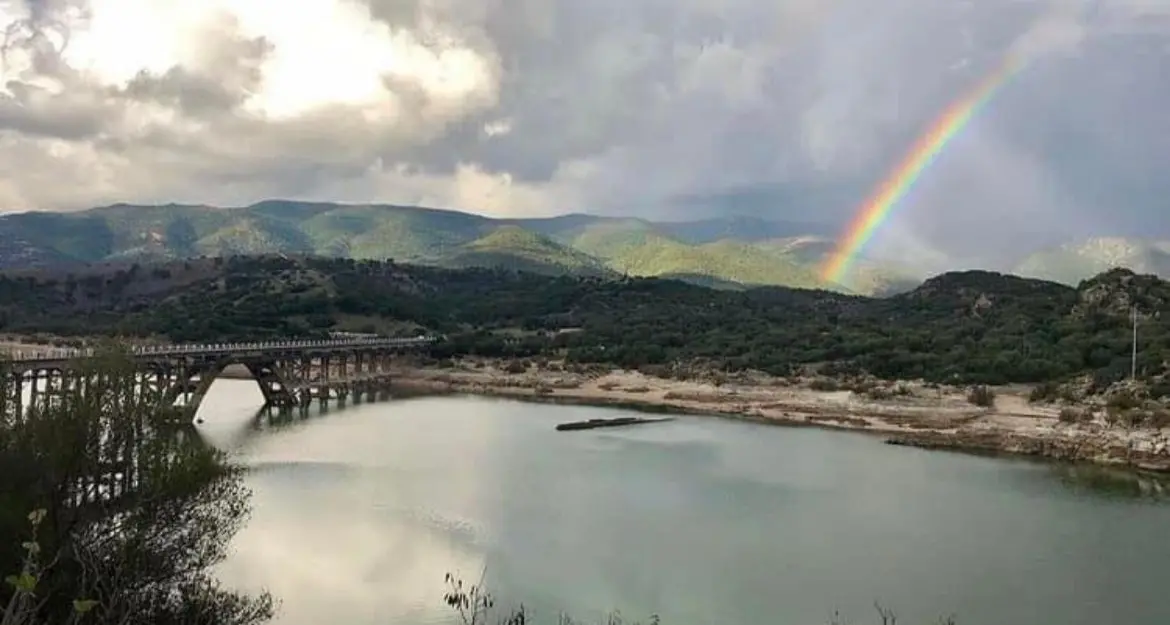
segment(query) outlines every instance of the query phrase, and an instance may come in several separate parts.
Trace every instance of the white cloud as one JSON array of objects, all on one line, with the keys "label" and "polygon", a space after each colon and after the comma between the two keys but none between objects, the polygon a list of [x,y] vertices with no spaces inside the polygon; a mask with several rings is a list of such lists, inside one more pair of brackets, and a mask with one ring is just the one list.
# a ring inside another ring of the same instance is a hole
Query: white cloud
[{"label": "white cloud", "polygon": [[410,30],[395,30],[371,17],[368,6],[349,0],[301,0],[292,11],[270,0],[212,0],[197,3],[150,0],[91,0],[88,15],[75,13],[62,21],[72,34],[63,55],[65,62],[105,85],[124,86],[141,74],[162,75],[173,67],[202,70],[217,51],[207,43],[216,41],[215,31],[228,27],[242,37],[265,40],[272,48],[262,64],[262,86],[246,101],[248,110],[276,119],[289,119],[328,105],[343,104],[392,117],[399,104],[386,81],[405,80],[414,83],[428,95],[440,100],[492,99],[492,64],[469,49],[453,44],[440,49],[427,48]]},{"label": "white cloud", "polygon": [[1052,2],[1052,8],[1040,16],[1013,44],[1008,52],[1030,62],[1046,55],[1071,53],[1077,50],[1086,35],[1086,25],[1084,21],[1084,13],[1087,3],[1083,0]]},{"label": "white cloud", "polygon": [[512,129],[512,120],[504,119],[489,122],[483,125],[483,131],[486,136],[491,137],[509,133]]},{"label": "white cloud", "polygon": [[[7,34],[0,79],[0,211],[74,209],[116,201],[242,204],[269,197],[432,204],[503,215],[587,211],[687,218],[720,214],[749,192],[759,200],[733,209],[775,217],[841,221],[861,202],[930,121],[1011,50],[1034,60],[965,133],[978,137],[955,143],[925,177],[936,182],[891,220],[890,228],[924,238],[914,246],[924,250],[975,247],[972,232],[993,232],[1003,224],[949,211],[972,198],[1066,225],[1098,224],[1108,197],[1114,225],[1148,219],[1166,185],[1141,163],[1170,158],[1170,139],[1164,129],[1164,66],[1170,3],[1148,0],[992,0],[965,2],[870,0],[592,0],[307,0],[290,4],[268,0],[0,0],[0,24]],[[968,153],[975,145],[994,146],[991,159]]]}]

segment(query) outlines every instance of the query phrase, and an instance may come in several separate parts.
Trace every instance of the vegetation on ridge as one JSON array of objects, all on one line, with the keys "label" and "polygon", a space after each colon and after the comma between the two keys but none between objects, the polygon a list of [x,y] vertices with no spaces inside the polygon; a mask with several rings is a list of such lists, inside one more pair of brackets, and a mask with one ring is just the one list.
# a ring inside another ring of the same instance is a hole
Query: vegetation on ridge
[{"label": "vegetation on ridge", "polygon": [[[322,256],[401,261],[450,267],[480,266],[580,275],[676,276],[714,286],[734,288],[756,285],[843,288],[823,281],[815,270],[827,252],[824,246],[807,246],[799,253],[784,243],[824,236],[824,227],[744,218],[730,218],[674,223],[580,215],[533,219],[495,219],[455,211],[403,206],[312,203],[273,200],[233,209],[184,205],[146,206],[115,205],[76,213],[27,213],[0,216],[0,268],[43,267],[124,260],[138,261],[255,254],[313,254]],[[862,263],[852,289],[866,293],[884,293],[912,286],[914,276],[900,268]]]},{"label": "vegetation on ridge", "polygon": [[558,243],[549,238],[513,225],[501,227],[485,236],[460,246],[450,255],[438,262],[442,265],[455,268],[474,267],[495,267],[555,275],[562,274],[616,277],[616,273],[604,265],[599,259],[570,247]]},{"label": "vegetation on ridge", "polygon": [[1120,270],[1105,273],[1076,287],[981,271],[949,273],[931,279],[910,293],[879,299],[808,290],[761,288],[737,292],[711,290],[671,280],[554,276],[486,269],[450,270],[385,262],[275,257],[241,257],[186,262],[101,273],[0,275],[0,331],[14,333],[48,332],[64,335],[116,334],[184,341],[252,340],[296,336],[322,336],[330,330],[440,333],[448,338],[432,350],[440,357],[468,354],[514,357],[544,356],[633,368],[695,366],[728,371],[752,369],[783,375],[807,367],[838,375],[866,372],[880,377],[977,384],[1054,381],[1090,374],[1093,388],[1104,388],[1127,375],[1130,368],[1130,304],[1138,305],[1142,328],[1137,373],[1149,382],[1162,382],[1170,359],[1170,318],[1160,314],[1170,300],[1170,283]]}]

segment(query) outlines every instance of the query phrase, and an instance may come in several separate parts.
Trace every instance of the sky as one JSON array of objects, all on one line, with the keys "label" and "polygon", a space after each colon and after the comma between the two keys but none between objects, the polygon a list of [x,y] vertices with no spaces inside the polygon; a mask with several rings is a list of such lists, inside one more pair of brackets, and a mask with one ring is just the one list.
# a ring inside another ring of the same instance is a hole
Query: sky
[{"label": "sky", "polygon": [[931,122],[1012,50],[1027,57],[1026,65],[946,148],[874,238],[873,253],[924,259],[986,259],[1032,245],[1091,235],[1170,236],[1170,113],[1170,0],[402,0],[0,0],[4,37],[0,73],[0,212],[79,209],[119,202],[243,205],[267,198],[410,204],[453,208],[495,216],[530,216],[580,212],[677,220],[740,215],[843,225]]}]

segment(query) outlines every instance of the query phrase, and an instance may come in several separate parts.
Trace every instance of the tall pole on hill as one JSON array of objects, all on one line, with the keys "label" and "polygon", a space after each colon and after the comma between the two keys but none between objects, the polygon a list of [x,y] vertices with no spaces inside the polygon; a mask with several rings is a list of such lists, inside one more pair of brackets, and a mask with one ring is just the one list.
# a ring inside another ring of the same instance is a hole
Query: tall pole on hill
[{"label": "tall pole on hill", "polygon": [[1132,309],[1133,332],[1132,337],[1131,370],[1131,379],[1136,380],[1137,358],[1137,326],[1138,322],[1137,307],[1135,304]]}]

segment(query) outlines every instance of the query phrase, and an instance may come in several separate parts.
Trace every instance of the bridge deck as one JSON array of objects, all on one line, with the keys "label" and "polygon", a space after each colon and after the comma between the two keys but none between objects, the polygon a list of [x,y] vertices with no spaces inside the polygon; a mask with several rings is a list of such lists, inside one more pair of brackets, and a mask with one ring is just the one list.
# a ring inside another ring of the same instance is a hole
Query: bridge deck
[{"label": "bridge deck", "polygon": [[127,351],[134,362],[119,383],[104,386],[104,372],[83,366],[85,360],[99,355],[95,349],[72,349],[12,350],[12,361],[0,375],[0,428],[18,427],[23,420],[78,400],[90,401],[96,393],[101,406],[112,406],[109,418],[105,414],[85,447],[91,463],[76,475],[65,498],[65,504],[104,515],[132,498],[143,485],[139,469],[143,445],[162,436],[177,444],[181,441],[172,426],[190,426],[207,391],[226,366],[239,363],[247,367],[264,396],[266,406],[286,412],[299,408],[305,414],[314,401],[324,407],[334,400],[343,405],[388,397],[396,358],[406,349],[425,346],[435,339],[421,336],[412,338],[348,337],[334,340],[196,344],[133,347]]},{"label": "bridge deck", "polygon": [[[324,353],[385,348],[390,349],[424,346],[435,341],[434,337],[419,336],[411,338],[370,338],[306,341],[275,341],[240,343],[185,344],[150,346],[134,346],[128,352],[133,358],[143,360],[185,357],[209,358],[216,357],[256,357],[294,353]],[[12,363],[23,365],[52,365],[78,359],[92,358],[95,354],[94,348],[50,348],[46,349],[10,349],[7,354]]]}]

